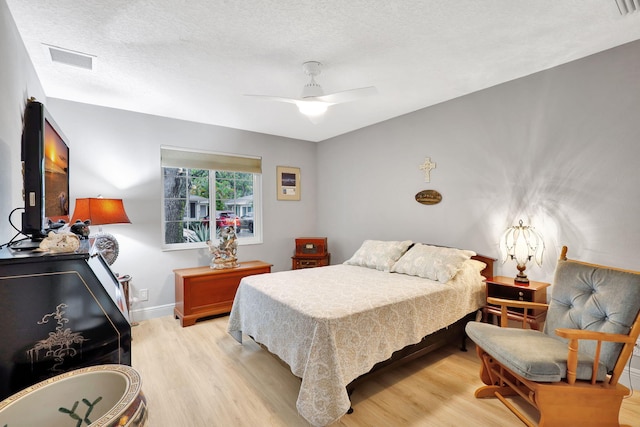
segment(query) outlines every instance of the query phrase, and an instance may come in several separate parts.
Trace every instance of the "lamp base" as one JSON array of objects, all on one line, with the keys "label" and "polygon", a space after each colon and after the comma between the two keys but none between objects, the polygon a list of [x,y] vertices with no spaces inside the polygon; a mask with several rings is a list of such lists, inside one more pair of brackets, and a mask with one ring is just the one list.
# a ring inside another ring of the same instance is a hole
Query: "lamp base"
[{"label": "lamp base", "polygon": [[115,237],[108,233],[104,233],[100,232],[100,233],[88,237],[91,243],[92,242],[93,251],[103,256],[108,265],[112,265],[115,261],[118,256],[119,252],[119,245]]},{"label": "lamp base", "polygon": [[529,286],[529,280],[527,276],[523,274],[519,273],[514,279],[514,283],[515,285],[524,286]]}]

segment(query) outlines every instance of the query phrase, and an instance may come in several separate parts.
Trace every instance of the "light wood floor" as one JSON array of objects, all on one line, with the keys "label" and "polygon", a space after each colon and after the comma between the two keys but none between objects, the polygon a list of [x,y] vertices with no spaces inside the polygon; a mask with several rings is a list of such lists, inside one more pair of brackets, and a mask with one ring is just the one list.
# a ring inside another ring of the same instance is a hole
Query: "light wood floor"
[{"label": "light wood floor", "polygon": [[[149,427],[269,426],[286,427],[309,427],[308,423],[297,414],[295,405],[300,383],[285,365],[247,338],[242,346],[226,333],[228,316],[206,320],[184,329],[172,316],[143,321],[133,328],[133,367],[140,372],[149,407]],[[453,347],[447,347],[391,372],[385,373],[362,384],[351,397],[354,413],[345,416],[330,427],[413,426],[520,426],[524,425],[496,399],[474,399],[473,392],[481,384],[478,376],[479,362],[472,346],[466,354]],[[623,402],[620,422],[640,427],[640,391]]]}]

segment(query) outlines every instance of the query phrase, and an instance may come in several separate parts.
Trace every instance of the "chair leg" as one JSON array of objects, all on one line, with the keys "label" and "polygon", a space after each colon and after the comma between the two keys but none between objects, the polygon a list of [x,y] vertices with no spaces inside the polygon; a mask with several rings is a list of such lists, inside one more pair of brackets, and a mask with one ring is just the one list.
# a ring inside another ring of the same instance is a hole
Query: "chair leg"
[{"label": "chair leg", "polygon": [[505,398],[505,396],[519,396],[525,399],[529,403],[535,406],[535,404],[531,399],[530,389],[514,376],[513,374],[506,370],[487,353],[477,346],[477,352],[481,360],[481,369],[480,376],[482,380],[486,385],[477,389],[474,394],[476,398],[483,398],[492,397],[497,398],[515,415],[528,427],[532,427],[535,425],[530,420]]},{"label": "chair leg", "polygon": [[474,396],[477,398],[485,398],[492,397],[490,398],[496,397],[496,393],[505,396],[511,396],[519,394],[510,387],[509,386],[487,385],[479,388],[475,390]]},{"label": "chair leg", "polygon": [[528,427],[535,427],[535,424],[530,420],[512,404],[507,400],[500,393],[496,392],[496,397],[515,415]]},{"label": "chair leg", "polygon": [[491,356],[486,353],[480,346],[476,346],[476,352],[481,362],[480,378],[484,384],[491,385],[495,384],[492,377],[490,368],[492,360]]},{"label": "chair leg", "polygon": [[483,383],[487,385],[504,385],[504,382],[501,376],[513,382],[518,382],[515,377],[504,370],[499,363],[494,360],[492,356],[485,352],[480,347],[476,346],[476,351],[481,361],[480,377]]}]

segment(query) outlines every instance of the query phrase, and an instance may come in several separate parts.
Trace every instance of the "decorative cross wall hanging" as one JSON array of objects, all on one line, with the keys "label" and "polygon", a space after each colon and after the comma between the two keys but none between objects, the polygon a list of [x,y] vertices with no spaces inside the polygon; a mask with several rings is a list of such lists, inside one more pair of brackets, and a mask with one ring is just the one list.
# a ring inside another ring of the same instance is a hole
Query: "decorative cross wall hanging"
[{"label": "decorative cross wall hanging", "polygon": [[436,168],[436,163],[431,162],[431,161],[430,157],[427,157],[422,165],[419,166],[420,169],[424,171],[425,175],[425,182],[430,182],[430,174],[431,170]]}]

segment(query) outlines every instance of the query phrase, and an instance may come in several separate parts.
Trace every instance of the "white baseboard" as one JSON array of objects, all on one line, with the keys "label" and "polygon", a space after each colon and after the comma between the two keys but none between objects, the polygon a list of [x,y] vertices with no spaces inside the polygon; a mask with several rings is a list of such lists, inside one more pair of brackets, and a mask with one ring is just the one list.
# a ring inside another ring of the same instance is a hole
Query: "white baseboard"
[{"label": "white baseboard", "polygon": [[153,318],[162,317],[170,315],[173,315],[174,311],[175,304],[168,304],[164,305],[137,309],[131,311],[131,318],[132,322],[138,322],[144,320],[148,320]]}]

